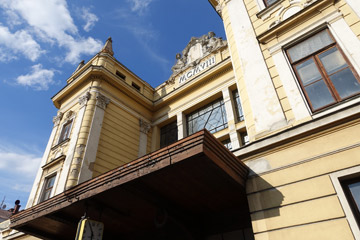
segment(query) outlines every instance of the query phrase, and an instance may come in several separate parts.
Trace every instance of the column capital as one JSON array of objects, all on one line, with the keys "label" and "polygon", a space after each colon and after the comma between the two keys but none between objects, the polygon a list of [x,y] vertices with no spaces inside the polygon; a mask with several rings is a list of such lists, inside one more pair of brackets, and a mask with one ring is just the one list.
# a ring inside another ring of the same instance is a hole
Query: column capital
[{"label": "column capital", "polygon": [[105,110],[107,106],[110,102],[110,99],[100,93],[97,93],[96,98],[96,106],[104,110]]},{"label": "column capital", "polygon": [[64,112],[58,112],[56,116],[53,117],[53,122],[55,126],[59,125],[60,122],[64,114],[62,113]]},{"label": "column capital", "polygon": [[81,108],[82,107],[86,106],[86,105],[88,101],[91,97],[91,96],[90,92],[86,92],[85,95],[84,95],[79,98],[79,103]]},{"label": "column capital", "polygon": [[149,134],[148,133],[151,127],[151,124],[147,122],[142,119],[139,119],[140,131],[141,132],[145,134]]}]

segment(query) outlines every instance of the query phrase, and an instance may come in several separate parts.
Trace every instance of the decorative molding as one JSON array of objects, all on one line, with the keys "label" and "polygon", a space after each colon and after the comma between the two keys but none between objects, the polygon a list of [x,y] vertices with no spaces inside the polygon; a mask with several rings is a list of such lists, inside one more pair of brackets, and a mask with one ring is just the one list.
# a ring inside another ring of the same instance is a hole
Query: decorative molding
[{"label": "decorative molding", "polygon": [[186,68],[195,66],[199,63],[201,59],[218,50],[226,46],[228,42],[220,37],[214,37],[216,36],[214,32],[209,32],[208,34],[200,37],[192,37],[188,44],[182,52],[176,54],[176,61],[175,65],[171,68],[173,72],[168,81],[165,82],[168,84],[174,84],[174,77],[185,70]]},{"label": "decorative molding", "polygon": [[92,76],[91,74],[87,80],[91,81],[94,80],[105,80],[103,81],[107,80],[102,76],[104,75],[96,74],[92,74]]},{"label": "decorative molding", "polygon": [[58,112],[57,116],[54,116],[53,119],[54,126],[58,126],[64,114],[62,113],[64,112]]},{"label": "decorative molding", "polygon": [[85,95],[80,97],[79,100],[80,107],[82,107],[86,106],[86,105],[88,101],[91,97],[91,96],[90,92],[86,92]]},{"label": "decorative molding", "polygon": [[107,106],[110,102],[110,99],[106,97],[100,93],[97,93],[96,96],[96,106],[100,108],[105,110]]},{"label": "decorative molding", "polygon": [[139,119],[140,131],[141,132],[145,134],[149,134],[148,133],[151,127],[151,124],[147,122],[142,119]]},{"label": "decorative molding", "polygon": [[113,38],[109,37],[106,42],[101,51],[99,52],[102,53],[107,53],[111,55],[112,57],[114,54],[112,46],[112,39]]},{"label": "decorative molding", "polygon": [[68,121],[69,120],[75,116],[75,112],[71,110],[69,110],[65,115],[66,120]]}]

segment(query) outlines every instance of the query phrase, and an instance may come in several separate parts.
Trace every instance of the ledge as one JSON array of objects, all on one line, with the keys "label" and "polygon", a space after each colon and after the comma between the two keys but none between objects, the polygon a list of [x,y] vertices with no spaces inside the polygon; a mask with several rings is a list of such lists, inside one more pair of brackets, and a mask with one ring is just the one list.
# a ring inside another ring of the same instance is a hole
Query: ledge
[{"label": "ledge", "polygon": [[42,165],[42,169],[45,169],[50,167],[60,162],[61,161],[65,160],[66,156],[67,155],[62,155],[52,160],[43,166]]}]

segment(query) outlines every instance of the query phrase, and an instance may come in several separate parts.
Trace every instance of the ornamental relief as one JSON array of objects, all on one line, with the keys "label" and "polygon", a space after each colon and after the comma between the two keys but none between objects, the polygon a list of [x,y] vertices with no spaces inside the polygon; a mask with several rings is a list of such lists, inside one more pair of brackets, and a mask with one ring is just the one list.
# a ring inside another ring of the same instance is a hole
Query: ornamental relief
[{"label": "ornamental relief", "polygon": [[98,106],[100,108],[105,110],[105,109],[110,102],[110,99],[106,97],[100,93],[97,93],[96,98],[96,106]]},{"label": "ornamental relief", "polygon": [[266,8],[257,14],[258,18],[261,18],[264,22],[268,20],[270,18],[272,18],[272,20],[267,22],[268,26],[267,29],[271,29],[275,27],[286,20],[304,9],[317,2],[319,3],[321,2],[330,1],[328,0],[292,0],[290,1],[279,1]]},{"label": "ornamental relief", "polygon": [[227,41],[222,39],[221,37],[216,37],[215,32],[209,32],[209,33],[200,37],[192,37],[188,44],[182,52],[176,54],[176,61],[175,65],[171,68],[173,72],[168,81],[165,82],[168,84],[174,84],[176,76],[188,68],[197,66],[200,62],[203,59],[207,56],[226,46],[227,46]]}]

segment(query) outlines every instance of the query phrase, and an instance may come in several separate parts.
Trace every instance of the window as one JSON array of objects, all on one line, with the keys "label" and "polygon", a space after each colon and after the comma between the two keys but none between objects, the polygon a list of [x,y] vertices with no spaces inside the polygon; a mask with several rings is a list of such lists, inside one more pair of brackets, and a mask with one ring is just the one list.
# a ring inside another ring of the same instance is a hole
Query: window
[{"label": "window", "polygon": [[273,4],[279,0],[264,0],[264,3],[266,7],[267,7]]},{"label": "window", "polygon": [[360,228],[360,177],[357,178],[348,180],[341,182],[345,195],[349,203],[351,209],[355,217],[357,223]]},{"label": "window", "polygon": [[139,86],[133,82],[132,83],[132,87],[133,87],[138,91],[140,91],[140,86]]},{"label": "window", "polygon": [[244,117],[240,101],[240,99],[239,95],[238,90],[235,90],[232,92],[235,106],[236,109],[235,109],[237,121],[239,122],[244,120]]},{"label": "window", "polygon": [[219,131],[227,127],[227,121],[225,109],[223,99],[219,99],[191,113],[186,116],[187,120],[187,129],[188,135],[190,135],[204,128],[205,128],[212,133]]},{"label": "window", "polygon": [[177,141],[178,140],[178,136],[177,121],[175,121],[171,123],[162,127],[160,130],[160,146],[161,148],[166,146]]},{"label": "window", "polygon": [[53,175],[53,176],[46,178],[45,181],[44,186],[40,200],[40,202],[42,202],[50,198],[51,194],[54,184],[56,176],[57,175]]},{"label": "window", "polygon": [[227,139],[221,142],[228,150],[232,150],[232,146],[231,141],[230,139]]},{"label": "window", "polygon": [[63,126],[60,135],[58,143],[60,143],[64,141],[69,138],[72,124],[72,120],[67,121]]},{"label": "window", "polygon": [[287,49],[287,54],[298,79],[301,87],[312,110],[312,111],[316,111],[360,93],[360,87],[359,78],[353,68],[348,62],[346,58],[328,30],[326,29]]},{"label": "window", "polygon": [[125,80],[126,78],[126,76],[120,72],[118,71],[116,71],[116,75],[120,77],[121,79]]},{"label": "window", "polygon": [[247,132],[241,132],[240,134],[242,146],[247,145],[249,142],[249,138]]}]

